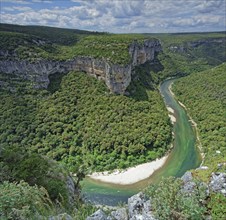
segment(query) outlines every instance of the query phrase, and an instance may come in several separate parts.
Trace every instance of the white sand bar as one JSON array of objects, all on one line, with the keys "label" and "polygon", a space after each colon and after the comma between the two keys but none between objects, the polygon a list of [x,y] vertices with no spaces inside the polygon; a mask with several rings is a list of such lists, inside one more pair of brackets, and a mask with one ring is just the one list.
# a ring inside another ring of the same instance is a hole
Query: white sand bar
[{"label": "white sand bar", "polygon": [[96,172],[87,176],[95,180],[98,180],[104,182],[110,183],[123,185],[127,185],[135,183],[145,179],[149,177],[158,169],[163,166],[168,156],[165,156],[161,158],[154,161],[135,166],[122,171],[117,170],[112,173],[108,173],[107,171],[103,172]]},{"label": "white sand bar", "polygon": [[172,107],[167,106],[167,109],[170,113],[174,114],[174,109],[170,108]]},{"label": "white sand bar", "polygon": [[175,116],[169,114],[170,119],[173,124],[174,122],[175,124],[176,120]]}]

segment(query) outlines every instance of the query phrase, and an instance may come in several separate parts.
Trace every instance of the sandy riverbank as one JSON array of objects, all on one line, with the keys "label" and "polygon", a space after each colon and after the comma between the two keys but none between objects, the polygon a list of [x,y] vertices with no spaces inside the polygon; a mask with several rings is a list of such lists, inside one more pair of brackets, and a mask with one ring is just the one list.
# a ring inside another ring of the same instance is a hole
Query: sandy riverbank
[{"label": "sandy riverbank", "polygon": [[91,178],[91,179],[98,180],[104,182],[115,184],[126,185],[133,184],[149,177],[158,169],[163,166],[168,156],[165,156],[161,158],[154,161],[135,166],[122,171],[117,170],[112,173],[104,172],[96,172],[90,175],[87,176]]},{"label": "sandy riverbank", "polygon": [[171,114],[174,114],[174,109],[170,108],[172,107],[167,106],[167,110],[170,112],[169,116],[172,123],[175,123],[176,121],[176,117],[173,115]]}]

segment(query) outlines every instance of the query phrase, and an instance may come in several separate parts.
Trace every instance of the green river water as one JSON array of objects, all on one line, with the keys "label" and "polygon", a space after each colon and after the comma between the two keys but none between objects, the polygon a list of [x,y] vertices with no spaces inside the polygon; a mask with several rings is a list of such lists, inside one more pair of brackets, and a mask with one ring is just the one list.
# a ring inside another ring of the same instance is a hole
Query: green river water
[{"label": "green river water", "polygon": [[160,181],[162,177],[172,176],[181,177],[186,171],[191,169],[196,168],[200,165],[201,161],[201,156],[199,151],[196,146],[196,133],[187,115],[185,110],[174,98],[170,91],[170,87],[176,79],[170,79],[163,82],[160,86],[160,91],[164,99],[166,105],[174,110],[174,114],[176,121],[173,126],[174,138],[173,143],[173,147],[165,164],[152,175],[148,178],[134,184],[124,186],[115,184],[109,184],[87,178],[82,182],[82,186],[83,192],[85,197],[92,202],[99,204],[112,205],[116,205],[119,203],[127,202],[128,197],[129,197],[145,188],[145,187],[151,183]]}]

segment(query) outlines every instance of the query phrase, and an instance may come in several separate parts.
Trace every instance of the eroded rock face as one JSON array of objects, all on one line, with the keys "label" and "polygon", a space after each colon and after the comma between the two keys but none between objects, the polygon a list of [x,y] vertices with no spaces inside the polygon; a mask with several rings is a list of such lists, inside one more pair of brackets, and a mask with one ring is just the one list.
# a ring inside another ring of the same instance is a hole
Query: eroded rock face
[{"label": "eroded rock face", "polygon": [[209,185],[210,189],[214,192],[221,193],[225,196],[226,196],[226,173],[212,173],[211,178],[210,184]]},{"label": "eroded rock face", "polygon": [[144,194],[144,193],[141,192],[133,196],[128,199],[128,205],[129,219],[132,220],[156,220],[151,212],[151,204],[150,200],[147,200]]},{"label": "eroded rock face", "polygon": [[126,208],[120,208],[116,210],[111,212],[111,216],[112,216],[114,220],[128,220],[128,217],[127,213]]},{"label": "eroded rock face", "polygon": [[40,60],[32,63],[26,60],[20,61],[15,59],[11,60],[0,60],[0,72],[7,74],[13,74],[18,76],[23,79],[31,81],[34,83],[34,88],[47,88],[49,81],[48,76],[52,74],[62,73],[66,73],[70,71],[83,71],[93,76],[98,79],[105,81],[106,84],[112,93],[119,94],[123,94],[131,81],[131,76],[133,68],[137,65],[143,64],[147,61],[151,61],[156,57],[157,52],[161,51],[161,46],[158,40],[146,40],[143,44],[139,44],[135,41],[130,45],[129,49],[129,53],[132,59],[131,63],[125,65],[113,64],[108,61],[103,59],[99,60],[91,57],[77,57],[71,60],[65,61],[56,61]]},{"label": "eroded rock face", "polygon": [[132,58],[132,66],[143,64],[147,61],[155,60],[154,59],[155,57],[158,52],[162,51],[162,48],[160,42],[157,40],[145,40],[143,44],[140,44],[136,41],[135,41],[130,45],[129,49],[129,53]]}]

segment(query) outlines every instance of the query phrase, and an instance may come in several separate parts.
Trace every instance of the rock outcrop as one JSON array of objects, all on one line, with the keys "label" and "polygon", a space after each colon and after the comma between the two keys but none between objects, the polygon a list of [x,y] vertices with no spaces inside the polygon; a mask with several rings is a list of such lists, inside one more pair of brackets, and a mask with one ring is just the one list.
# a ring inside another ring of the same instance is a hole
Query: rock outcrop
[{"label": "rock outcrop", "polygon": [[86,218],[88,219],[85,220],[105,220],[109,219],[105,213],[100,209],[98,210],[90,216]]},{"label": "rock outcrop", "polygon": [[148,200],[144,194],[144,193],[141,192],[133,196],[128,199],[128,208],[117,208],[116,206],[116,210],[109,212],[109,211],[107,212],[111,214],[107,214],[102,210],[100,209],[86,219],[87,220],[136,220],[154,220],[156,219],[153,215],[151,211],[151,203],[149,199]]},{"label": "rock outcrop", "polygon": [[[105,212],[104,210],[100,209],[86,219],[87,220],[116,220],[158,220],[153,214],[151,198],[147,198],[143,191],[133,196],[128,199],[128,204],[124,208],[120,208],[116,207],[114,211],[107,210],[109,211]],[[203,202],[201,199],[199,202],[205,204],[205,201],[209,196],[211,192],[220,193],[226,196],[226,173],[212,173],[210,180],[208,184],[198,181],[193,178],[192,174],[189,170],[181,177],[182,183],[180,190],[180,192],[186,196],[190,196],[193,194],[197,193],[197,189],[200,188],[205,191],[204,198]],[[211,219],[210,215],[205,215],[206,219]]]},{"label": "rock outcrop", "polygon": [[150,200],[148,200],[144,194],[144,193],[141,192],[133,196],[128,199],[128,205],[129,219],[132,220],[156,220],[151,212],[151,204]]},{"label": "rock outcrop", "polygon": [[222,193],[225,197],[226,195],[226,173],[213,173],[211,176],[210,184],[209,185],[211,190],[216,193]]},{"label": "rock outcrop", "polygon": [[7,74],[13,74],[23,79],[28,80],[34,83],[34,88],[47,88],[49,81],[48,76],[52,74],[62,73],[66,73],[70,71],[82,71],[97,78],[97,79],[104,80],[106,84],[112,93],[119,94],[123,94],[131,81],[131,76],[133,68],[138,65],[145,63],[145,62],[154,60],[157,53],[162,50],[159,40],[145,40],[143,44],[139,44],[136,40],[131,44],[129,48],[129,53],[131,57],[131,62],[126,65],[113,64],[108,61],[104,59],[95,59],[91,57],[77,57],[71,60],[63,61],[55,61],[41,60],[33,62],[30,62],[26,60],[16,60],[0,59],[0,72]]}]

